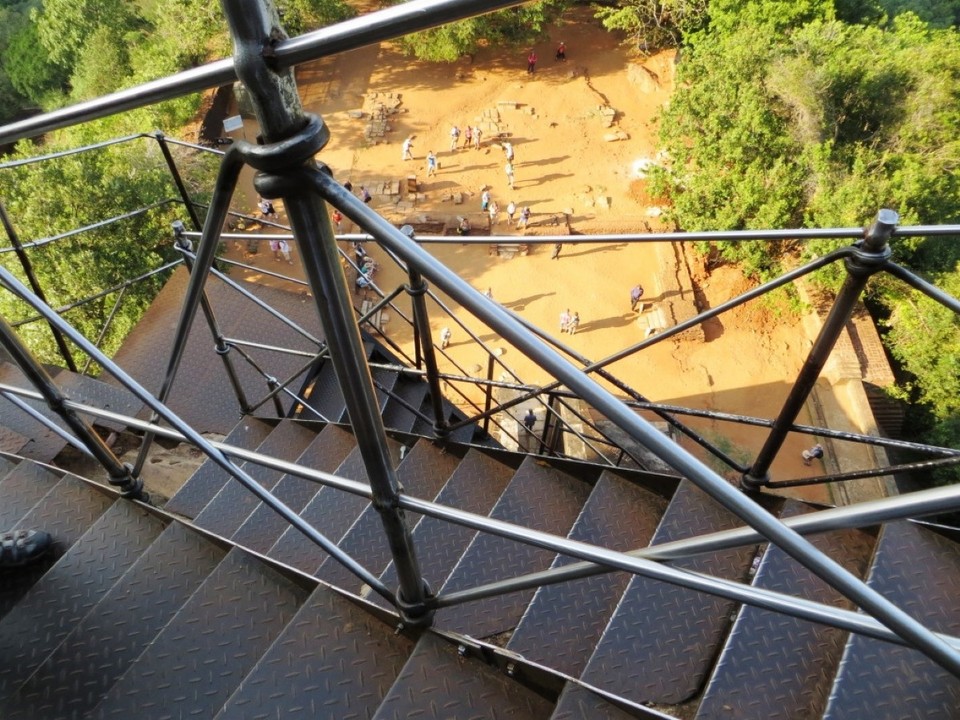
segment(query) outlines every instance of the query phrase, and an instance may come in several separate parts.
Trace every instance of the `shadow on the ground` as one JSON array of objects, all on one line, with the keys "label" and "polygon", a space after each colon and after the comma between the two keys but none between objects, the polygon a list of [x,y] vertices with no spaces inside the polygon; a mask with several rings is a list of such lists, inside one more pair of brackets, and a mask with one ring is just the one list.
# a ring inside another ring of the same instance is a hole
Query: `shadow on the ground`
[{"label": "shadow on the ground", "polygon": [[512,310],[521,311],[525,309],[526,305],[542,298],[556,295],[555,291],[546,293],[540,293],[523,298],[502,303],[504,307]]}]

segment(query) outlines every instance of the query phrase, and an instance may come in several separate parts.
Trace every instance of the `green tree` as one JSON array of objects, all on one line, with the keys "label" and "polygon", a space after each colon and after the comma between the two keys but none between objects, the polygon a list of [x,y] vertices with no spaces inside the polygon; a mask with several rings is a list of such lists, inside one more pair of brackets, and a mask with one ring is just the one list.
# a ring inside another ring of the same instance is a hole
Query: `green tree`
[{"label": "green tree", "polygon": [[41,106],[47,103],[51,93],[59,94],[63,92],[68,76],[68,71],[51,61],[44,47],[40,44],[36,24],[25,16],[11,35],[9,43],[2,52],[5,68],[11,83],[20,95]]},{"label": "green tree", "polygon": [[627,36],[630,44],[646,52],[652,52],[662,48],[678,46],[684,36],[688,36],[702,28],[707,18],[708,0],[626,0],[615,5],[597,7],[596,16],[607,30],[623,31]]},{"label": "green tree", "polygon": [[[175,191],[158,148],[142,140],[2,171],[3,201],[23,243],[44,239],[175,197]],[[105,291],[128,279],[142,275],[175,257],[171,240],[171,221],[187,217],[179,203],[169,203],[126,220],[29,249],[32,265],[52,307],[61,307]],[[126,290],[120,310],[101,345],[112,354],[149,304],[166,278],[156,277]],[[111,294],[67,312],[67,317],[88,339],[96,339],[118,296]],[[21,329],[29,345],[44,361],[56,363],[59,356],[45,323],[30,323]],[[0,311],[14,322],[33,316],[33,311],[7,293],[0,293]],[[208,186],[211,179],[210,166],[196,162],[185,164],[195,170],[187,175],[191,184]],[[22,272],[15,257],[7,254],[0,261],[22,279]]]},{"label": "green tree", "polygon": [[536,2],[448,24],[429,30],[405,36],[399,41],[406,52],[420,59],[429,61],[452,62],[464,55],[474,54],[483,42],[493,45],[522,45],[536,40],[543,32],[546,26],[555,21],[567,6],[566,0],[542,0]]}]

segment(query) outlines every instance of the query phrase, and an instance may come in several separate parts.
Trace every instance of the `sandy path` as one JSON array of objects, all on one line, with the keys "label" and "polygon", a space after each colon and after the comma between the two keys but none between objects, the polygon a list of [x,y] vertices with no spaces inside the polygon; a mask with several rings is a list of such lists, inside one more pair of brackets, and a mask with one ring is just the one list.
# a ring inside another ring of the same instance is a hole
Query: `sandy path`
[{"label": "sandy path", "polygon": [[[643,69],[609,33],[582,19],[551,31],[551,41],[536,45],[540,60],[535,76],[525,74],[525,53],[482,51],[472,60],[448,65],[415,62],[388,45],[366,48],[302,68],[297,74],[305,107],[322,115],[331,130],[331,142],[318,156],[341,179],[351,179],[355,186],[418,174],[421,195],[413,205],[396,207],[397,198],[375,197],[373,206],[395,221],[443,220],[465,212],[479,215],[479,192],[486,185],[503,209],[510,200],[530,206],[535,218],[570,211],[571,226],[578,232],[641,232],[648,217],[631,168],[636,159],[655,157],[656,110],[670,97],[673,58],[666,55],[647,60]],[[486,246],[431,246],[431,252],[481,291],[491,288],[496,302],[546,330],[592,361],[600,359],[643,339],[644,333],[629,308],[629,289],[639,281],[647,290],[646,300],[665,300],[655,282],[657,257],[652,245],[610,243],[601,245],[565,245],[559,259],[551,260],[550,246],[533,246],[529,255],[507,259],[489,256]],[[649,398],[666,403],[764,417],[775,417],[810,345],[798,321],[784,315],[773,321],[769,310],[751,306],[711,322],[705,342],[666,341],[611,366],[610,370]],[[508,132],[516,150],[516,187],[507,188],[502,148],[487,141],[481,150],[449,150],[449,126],[472,124],[506,100],[518,103],[517,110],[499,106],[502,132]],[[391,129],[377,145],[363,138],[364,122],[348,115],[362,105],[364,92],[400,93],[403,111],[389,118]],[[748,462],[761,446],[766,433],[749,427],[692,420],[691,425],[726,447],[739,460]],[[502,359],[525,383],[549,382],[543,370],[443,298],[480,338],[503,351]],[[456,366],[477,373],[487,365],[484,353],[455,328],[449,360],[442,360],[442,369],[458,373]],[[728,269],[714,273],[700,286],[706,303],[713,307],[748,287],[738,273]],[[770,474],[775,480],[813,475],[798,459],[809,438],[791,436]],[[396,317],[385,325],[389,336],[403,347],[412,347],[412,331]],[[559,334],[558,315],[566,308],[580,313],[581,325],[576,335]],[[399,269],[384,261],[376,282],[387,290],[406,280]],[[442,164],[437,178],[425,178],[424,155],[432,148]],[[603,104],[617,109],[615,127],[606,129],[599,107]],[[553,62],[554,41],[566,40],[568,62]],[[401,142],[413,136],[415,161],[401,161]],[[826,501],[826,489],[815,486],[793,494]],[[453,323],[431,309],[434,333]],[[605,143],[605,133],[620,129],[629,139]],[[447,198],[458,191],[466,196],[462,206]],[[501,221],[494,233],[516,234]],[[370,243],[366,248],[381,262],[384,255]],[[265,247],[260,262],[274,268]],[[798,422],[811,422],[806,412]]]}]

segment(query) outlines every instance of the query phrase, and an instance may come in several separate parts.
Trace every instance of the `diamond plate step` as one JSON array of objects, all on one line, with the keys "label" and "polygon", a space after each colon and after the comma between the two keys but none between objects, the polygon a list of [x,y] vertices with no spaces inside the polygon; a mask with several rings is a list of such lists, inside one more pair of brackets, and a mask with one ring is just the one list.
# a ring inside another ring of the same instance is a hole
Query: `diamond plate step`
[{"label": "diamond plate step", "polygon": [[[335,543],[341,539],[369,503],[368,499],[323,486],[299,515]],[[289,527],[269,551],[269,556],[312,575],[327,558],[327,554],[293,527]],[[338,476],[366,483],[367,477],[359,447],[356,447],[335,472]],[[389,454],[395,465],[399,462],[399,444],[388,437]]]},{"label": "diamond plate step", "polygon": [[[332,362],[328,359],[323,362],[310,390],[307,405],[317,411],[323,420],[334,423],[339,422],[346,410],[343,394],[336,377]],[[304,418],[315,418],[315,414],[308,411],[304,413]]]},{"label": "diamond plate step", "polygon": [[242,683],[217,716],[217,720],[231,720],[235,718],[273,718],[323,720],[354,720],[371,718],[414,648],[412,643],[332,591],[320,585]]},{"label": "diamond plate step", "polygon": [[[65,440],[6,399],[0,398],[0,426],[15,433],[8,437],[9,444],[5,444],[5,450],[27,458],[48,463],[68,445]],[[14,363],[4,361],[0,363],[0,383],[32,390],[35,388]],[[21,398],[29,405],[60,427],[64,427],[63,422],[43,401]],[[55,375],[55,368],[51,374]]]},{"label": "diamond plate step", "polygon": [[[852,634],[844,652],[824,716],[825,720],[838,720],[842,718],[869,718],[873,720],[885,720],[889,718],[923,718],[927,720],[944,720],[957,717],[960,706],[960,680],[946,672],[918,651]],[[957,536],[949,538],[924,527],[905,521],[889,523],[882,528],[867,583],[932,630],[954,636],[960,635],[960,546]]]},{"label": "diamond plate step", "polygon": [[[65,395],[74,401],[123,415],[134,416],[144,407],[142,402],[126,389],[105,383],[99,380],[62,369],[56,376],[56,381]],[[127,427],[122,423],[114,422],[100,418],[92,418],[91,422],[96,425],[119,431]]]},{"label": "diamond plate step", "polygon": [[[490,517],[556,535],[566,536],[579,514],[591,491],[590,485],[533,457],[527,456],[491,512]],[[547,569],[555,559],[556,553],[489,534],[482,533],[477,535],[443,587],[442,593],[454,592],[480,585]],[[435,621],[437,627],[481,638],[487,637],[515,628],[535,591],[531,590],[501,595],[470,603],[466,606],[438,610]]]},{"label": "diamond plate step", "polygon": [[[701,689],[727,629],[734,604],[730,601],[636,575],[630,582],[582,677],[591,685],[638,703],[649,702],[677,704],[691,697]],[[651,545],[739,526],[742,522],[684,479],[671,501]],[[680,567],[728,579],[745,580],[757,548],[751,547],[708,553],[673,564]]]},{"label": "diamond plate step", "polygon": [[179,523],[173,522],[76,627],[21,688],[5,717],[11,720],[41,718],[81,718],[94,707],[178,611],[223,558],[225,553]]},{"label": "diamond plate step", "polygon": [[[445,452],[427,440],[419,440],[401,462],[397,470],[397,479],[405,494],[414,497],[433,500],[456,468],[461,458],[451,452]],[[379,576],[391,561],[391,553],[379,514],[372,505],[367,505],[362,514],[339,543],[340,547],[363,565]],[[361,583],[355,576],[334,560],[328,557],[316,572],[317,577],[327,582],[359,594]],[[406,519],[407,527],[414,527],[421,515],[408,513]]]},{"label": "diamond plate step", "polygon": [[[437,503],[482,515],[488,514],[508,484],[515,468],[479,451],[470,450],[436,498]],[[476,532],[435,518],[423,517],[414,529],[413,538],[417,551],[423,577],[434,588],[441,587],[462,554],[468,547]],[[392,562],[380,577],[388,587],[396,587],[398,582]]]},{"label": "diamond plate step", "polygon": [[[843,631],[752,606],[742,606],[702,700],[696,718],[700,720],[727,718],[784,719],[820,717],[826,704],[832,678],[840,659],[847,636]],[[758,587],[830,605],[851,609],[852,603],[775,546],[768,546],[752,583]],[[873,534],[858,529],[812,535],[809,539],[819,549],[858,577],[864,577],[875,540]],[[782,515],[788,517],[813,512],[812,508],[790,499]]]},{"label": "diamond plate step", "polygon": [[[296,462],[299,465],[320,471],[333,473],[356,446],[355,438],[348,431],[333,425],[328,425],[314,439]],[[232,537],[233,541],[259,553],[266,554],[289,526],[288,522],[267,506],[260,504]],[[274,495],[299,514],[321,488],[320,484],[292,475],[285,475],[273,489]]]},{"label": "diamond plate step", "polygon": [[[383,412],[383,419],[386,427],[403,432],[411,432],[420,418],[409,408],[419,409],[422,405],[428,390],[427,382],[399,377],[392,391],[395,397],[390,397]],[[405,402],[400,402],[399,398]]]},{"label": "diamond plate step", "polygon": [[27,461],[21,463],[7,473],[0,483],[0,528],[9,529],[16,527],[25,527],[18,522],[28,512],[60,481],[60,477],[49,470],[35,463]]},{"label": "diamond plate step", "polygon": [[5,659],[0,665],[0,707],[61,642],[75,626],[125,572],[162,531],[162,522],[131,503],[123,501],[116,503],[100,516],[90,528],[30,590],[16,606],[0,621],[0,655]]},{"label": "diamond plate step", "polygon": [[[629,573],[606,573],[539,589],[506,647],[528,659],[577,678],[582,672],[631,578]],[[573,539],[624,552],[648,545],[667,506],[666,498],[605,470],[596,485],[569,535]],[[573,563],[575,559],[560,555],[552,566],[559,567]]]},{"label": "diamond plate step", "polygon": [[[164,506],[167,511],[174,512],[189,518],[195,518],[228,481],[229,475],[210,460],[207,461],[197,469],[174,496]],[[236,426],[225,439],[223,443],[251,451],[263,442],[273,429],[273,426],[255,418],[246,417]]]},{"label": "diamond plate step", "polygon": [[19,464],[17,460],[13,458],[7,458],[0,455],[0,484],[4,480],[7,475]]},{"label": "diamond plate step", "polygon": [[630,712],[625,711],[598,695],[579,685],[568,682],[562,691],[550,720],[633,720],[638,717],[645,717],[662,719],[666,717],[658,713],[648,712],[635,708]]},{"label": "diamond plate step", "polygon": [[68,475],[60,480],[35,507],[21,519],[19,526],[25,528],[40,528],[50,533],[53,539],[53,547],[43,559],[13,573],[6,573],[0,586],[0,618],[5,617],[30,589],[67,551],[88,530],[90,526],[113,502],[112,498],[94,489],[75,477]]},{"label": "diamond plate step", "polygon": [[180,717],[213,717],[294,615],[307,596],[305,591],[239,549],[232,549],[223,560],[90,714],[91,718],[136,718],[144,720]]},{"label": "diamond plate step", "polygon": [[375,715],[374,720],[405,720],[412,718],[427,720],[532,720],[550,717],[551,703],[478,661],[460,658],[455,648],[428,633],[421,637],[413,653]]},{"label": "diamond plate step", "polygon": [[[256,496],[235,479],[231,478],[211,501],[195,518],[196,524],[222,537],[231,537],[261,503]],[[282,420],[257,448],[257,453],[281,460],[295,461],[316,437],[316,432],[290,420]],[[272,490],[284,473],[248,461],[241,466],[244,471],[268,490]]]}]

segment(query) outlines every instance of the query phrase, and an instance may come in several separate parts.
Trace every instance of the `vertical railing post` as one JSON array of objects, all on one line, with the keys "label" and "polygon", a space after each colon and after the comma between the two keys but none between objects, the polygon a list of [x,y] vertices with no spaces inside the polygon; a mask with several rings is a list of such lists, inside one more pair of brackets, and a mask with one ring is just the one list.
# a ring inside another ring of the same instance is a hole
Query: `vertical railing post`
[{"label": "vertical railing post", "polygon": [[[229,354],[230,348],[220,330],[211,305],[205,291],[200,294],[200,306],[213,336],[215,345],[215,351],[221,358],[230,383],[238,402],[241,414],[250,413],[250,406]],[[166,404],[172,389],[177,367],[179,363],[179,355],[185,347],[186,334],[181,343],[175,343],[174,355],[156,398]],[[193,272],[194,262],[192,255],[192,244],[184,233],[185,229],[181,221],[174,221],[173,226],[175,247],[183,251],[184,262],[189,274]],[[144,436],[133,467],[134,474],[139,475],[142,471],[156,434],[148,431]],[[150,422],[157,422],[160,416],[153,412]]]},{"label": "vertical railing post", "polygon": [[[32,264],[21,243],[18,235],[6,211],[4,204],[0,200],[0,220],[17,256],[29,284],[34,293],[45,303],[47,302],[44,292],[33,270]],[[73,372],[78,371],[74,358],[62,334],[52,323],[48,323],[58,349],[69,370]]]},{"label": "vertical railing post", "polygon": [[[446,436],[449,424],[444,414],[443,399],[435,350],[433,343],[425,297],[428,286],[421,273],[412,267],[408,267],[409,283],[406,287],[406,292],[410,296],[412,305],[415,337],[417,344],[418,365],[421,357],[426,370],[426,378],[430,389],[431,405],[434,417],[434,431],[437,436]],[[405,225],[400,230],[410,238],[415,239],[414,229],[409,225]]]},{"label": "vertical railing post", "polygon": [[898,213],[889,209],[881,209],[874,222],[865,232],[864,240],[859,244],[856,253],[845,260],[847,275],[830,311],[765,442],[752,466],[741,478],[742,485],[749,489],[761,487],[769,482],[769,470],[815,384],[829,356],[852,314],[870,277],[884,266],[891,253],[888,242],[899,220]]},{"label": "vertical railing post", "polygon": [[292,70],[277,71],[271,61],[274,42],[285,37],[275,8],[266,0],[223,0],[222,5],[231,31],[237,75],[249,93],[262,131],[264,147],[246,148],[246,159],[260,171],[254,183],[265,197],[282,197],[299,249],[300,255],[329,347],[332,361],[371,487],[373,504],[380,516],[399,578],[398,608],[405,624],[423,626],[432,623],[432,612],[426,608],[427,588],[421,574],[410,531],[399,503],[399,485],[393,465],[377,397],[338,252],[334,230],[324,201],[303,182],[303,174],[319,172],[313,154],[325,145],[330,133],[319,118],[304,116]]},{"label": "vertical railing post", "polygon": [[487,375],[487,381],[485,395],[485,402],[483,414],[483,432],[485,436],[489,436],[490,414],[493,398],[493,387],[492,382],[495,369],[495,356],[492,354],[488,354]]}]

